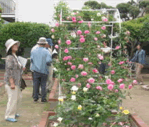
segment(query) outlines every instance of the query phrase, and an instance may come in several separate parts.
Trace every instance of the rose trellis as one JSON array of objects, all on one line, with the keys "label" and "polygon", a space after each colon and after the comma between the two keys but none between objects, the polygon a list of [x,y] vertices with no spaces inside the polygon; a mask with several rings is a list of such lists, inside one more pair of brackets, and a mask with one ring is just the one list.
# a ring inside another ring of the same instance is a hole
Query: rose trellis
[{"label": "rose trellis", "polygon": [[[73,127],[90,126],[97,127],[107,123],[103,125],[111,124],[112,121],[107,119],[115,116],[114,123],[121,121],[122,116],[124,122],[128,122],[128,116],[125,114],[129,114],[129,111],[126,110],[122,111],[119,110],[119,105],[121,102],[121,98],[125,98],[125,95],[121,89],[132,89],[132,83],[127,79],[128,71],[123,67],[127,66],[127,59],[121,56],[121,51],[123,50],[123,46],[125,42],[122,38],[129,36],[129,32],[121,30],[120,16],[117,9],[103,9],[99,10],[73,10],[73,16],[66,18],[70,21],[63,21],[63,15],[61,10],[60,19],[60,27],[57,23],[55,30],[52,29],[53,32],[58,32],[57,35],[60,39],[58,41],[59,47],[57,44],[55,48],[59,48],[59,62],[58,66],[59,78],[59,105],[56,112],[57,112],[58,121],[61,123],[54,125],[59,126],[75,126]],[[101,21],[83,21],[79,12],[82,11],[93,11],[97,12],[97,15]],[[100,50],[103,45],[102,41],[107,40],[105,39],[109,40],[111,49],[110,55],[107,57],[103,56],[106,55]],[[101,75],[98,71],[99,63],[108,63],[108,70],[106,75]],[[115,11],[115,15],[117,16],[114,21],[109,21],[108,17],[109,15],[108,11]],[[120,33],[113,36],[114,32],[114,24],[118,24],[119,32]],[[113,41],[116,38],[120,38],[119,43],[113,50]],[[73,24],[73,32],[68,31],[68,24]],[[117,57],[112,56],[114,50],[117,52]],[[117,115],[112,114],[113,109],[117,111]],[[106,28],[110,27],[110,35]],[[133,84],[137,82],[134,80]]]}]

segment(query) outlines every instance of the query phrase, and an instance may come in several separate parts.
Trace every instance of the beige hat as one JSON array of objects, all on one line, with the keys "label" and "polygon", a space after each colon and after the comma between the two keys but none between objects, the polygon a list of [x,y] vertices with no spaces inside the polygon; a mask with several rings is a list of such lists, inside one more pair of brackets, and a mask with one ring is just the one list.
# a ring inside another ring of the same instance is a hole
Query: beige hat
[{"label": "beige hat", "polygon": [[18,46],[20,46],[20,42],[19,41],[15,41],[12,39],[8,39],[10,40],[7,40],[5,44],[6,48],[6,54],[12,46],[18,43]]},{"label": "beige hat", "polygon": [[42,37],[38,39],[40,40],[36,43],[39,44],[48,44],[48,42],[47,42],[45,37]]}]

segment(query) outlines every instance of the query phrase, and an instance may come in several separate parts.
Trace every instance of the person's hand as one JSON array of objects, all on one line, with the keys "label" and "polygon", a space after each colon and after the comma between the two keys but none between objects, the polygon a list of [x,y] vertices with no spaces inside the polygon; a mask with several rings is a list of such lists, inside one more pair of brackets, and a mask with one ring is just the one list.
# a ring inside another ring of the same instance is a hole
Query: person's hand
[{"label": "person's hand", "polygon": [[13,84],[12,83],[10,87],[12,88],[10,89],[15,89],[15,85]]},{"label": "person's hand", "polygon": [[21,70],[25,71],[27,69],[25,67]]}]

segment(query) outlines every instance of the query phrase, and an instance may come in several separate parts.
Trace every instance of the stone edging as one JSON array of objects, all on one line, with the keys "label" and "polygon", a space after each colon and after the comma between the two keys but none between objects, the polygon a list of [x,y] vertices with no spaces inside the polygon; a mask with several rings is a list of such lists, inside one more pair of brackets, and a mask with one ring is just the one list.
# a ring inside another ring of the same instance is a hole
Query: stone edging
[{"label": "stone edging", "polygon": [[49,95],[49,101],[58,101],[58,98],[54,98],[55,95],[57,90],[58,83],[58,79],[55,79],[54,84],[51,91]]}]

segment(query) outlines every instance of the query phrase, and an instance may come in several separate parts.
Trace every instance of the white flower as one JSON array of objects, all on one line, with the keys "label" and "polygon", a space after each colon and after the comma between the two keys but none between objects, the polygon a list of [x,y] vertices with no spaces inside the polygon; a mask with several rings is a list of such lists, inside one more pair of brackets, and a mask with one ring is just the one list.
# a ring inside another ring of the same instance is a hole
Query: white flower
[{"label": "white flower", "polygon": [[78,91],[78,87],[76,86],[74,86],[70,89],[73,91]]},{"label": "white flower", "polygon": [[76,38],[76,33],[75,32],[71,32],[71,36],[74,38]]},{"label": "white flower", "polygon": [[84,87],[83,90],[85,92],[89,91],[88,90],[88,88]]},{"label": "white flower", "polygon": [[71,98],[71,100],[76,100],[76,95],[72,95]]},{"label": "white flower", "polygon": [[96,55],[99,57],[102,55],[100,54]]},{"label": "white flower", "polygon": [[106,16],[105,18],[103,15],[102,20],[106,18]]},{"label": "white flower", "polygon": [[54,125],[52,126],[57,127],[58,125],[58,123],[54,123]]},{"label": "white flower", "polygon": [[78,14],[79,12],[80,11],[75,12]]},{"label": "white flower", "polygon": [[99,13],[97,13],[98,18],[100,16],[102,15]]},{"label": "white flower", "polygon": [[71,15],[75,15],[74,11],[73,13],[72,11]]},{"label": "white flower", "polygon": [[93,21],[95,19],[92,18],[91,20]]},{"label": "white flower", "polygon": [[53,35],[50,37],[53,39],[56,37]]},{"label": "white flower", "polygon": [[93,120],[90,116],[88,119],[89,120]]},{"label": "white flower", "polygon": [[60,122],[63,120],[62,116],[61,118],[60,116],[57,120]]},{"label": "white flower", "polygon": [[95,117],[99,117],[101,116],[97,113]]},{"label": "white flower", "polygon": [[104,77],[107,79],[110,77],[106,76]]}]

